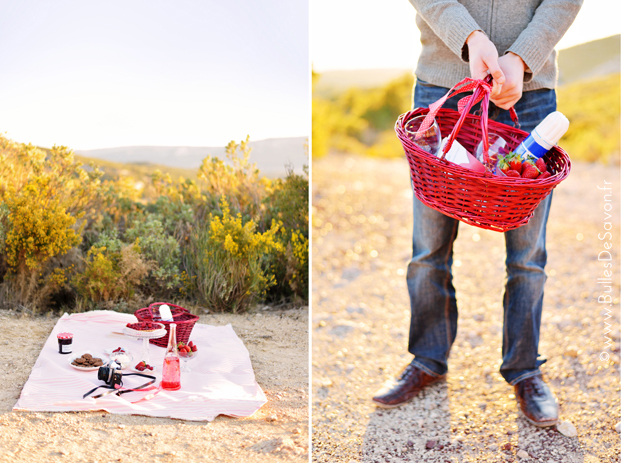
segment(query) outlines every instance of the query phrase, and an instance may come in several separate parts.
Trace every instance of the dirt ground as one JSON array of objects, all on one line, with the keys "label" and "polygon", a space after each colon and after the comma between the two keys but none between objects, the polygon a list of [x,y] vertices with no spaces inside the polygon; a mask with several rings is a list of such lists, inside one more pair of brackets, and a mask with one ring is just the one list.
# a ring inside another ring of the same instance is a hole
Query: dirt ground
[{"label": "dirt ground", "polygon": [[[313,163],[313,267],[312,370],[313,460],[319,462],[372,463],[395,462],[490,462],[607,463],[619,461],[620,441],[616,426],[620,418],[619,355],[619,168],[575,162],[570,176],[554,192],[547,233],[548,263],[540,346],[541,356],[548,359],[542,370],[560,405],[561,419],[576,426],[578,437],[566,437],[555,428],[535,428],[519,415],[513,390],[500,376],[505,247],[503,234],[461,224],[454,250],[454,278],[459,310],[459,331],[451,353],[447,380],[431,387],[409,403],[395,410],[376,409],[370,400],[376,390],[413,358],[407,351],[409,308],[405,272],[411,253],[411,191],[406,160],[377,160],[357,157],[331,156]],[[612,308],[609,318],[598,298],[606,289],[597,280],[604,277],[604,262],[597,259],[607,240],[612,244]],[[612,219],[605,219],[604,181],[610,182]],[[605,222],[610,222],[611,237],[605,237]]]},{"label": "dirt ground", "polygon": [[0,374],[2,381],[0,392],[0,461],[23,462],[130,462],[152,460],[158,462],[190,462],[199,461],[222,462],[307,462],[309,437],[308,354],[308,307],[290,310],[260,309],[252,313],[240,315],[210,314],[202,315],[199,324],[224,325],[230,323],[249,351],[256,378],[266,394],[269,402],[251,417],[241,419],[219,416],[212,422],[196,422],[139,416],[114,415],[102,412],[50,413],[13,412],[12,408],[17,400],[44,343],[59,317],[26,317],[7,311],[0,311]]}]

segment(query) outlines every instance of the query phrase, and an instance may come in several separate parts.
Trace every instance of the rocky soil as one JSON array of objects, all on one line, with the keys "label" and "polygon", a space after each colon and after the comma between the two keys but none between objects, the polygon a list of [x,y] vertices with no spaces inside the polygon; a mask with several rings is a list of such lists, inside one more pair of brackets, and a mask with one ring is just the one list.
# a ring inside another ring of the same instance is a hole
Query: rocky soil
[{"label": "rocky soil", "polygon": [[12,412],[13,407],[44,343],[59,317],[26,317],[7,311],[0,311],[0,376],[2,380],[0,391],[0,461],[21,462],[129,462],[143,461],[166,462],[188,462],[201,461],[234,463],[241,462],[308,462],[308,421],[308,308],[288,310],[266,309],[243,315],[210,314],[201,316],[199,323],[222,325],[230,323],[248,348],[257,380],[266,394],[269,402],[251,417],[242,419],[219,416],[211,423],[136,416],[114,415],[103,412],[43,413]]},{"label": "rocky soil", "polygon": [[[409,304],[404,275],[411,251],[411,200],[408,166],[405,160],[379,160],[355,157],[331,156],[313,163],[313,263],[312,370],[313,460],[319,462],[485,462],[606,463],[619,461],[620,439],[615,427],[620,420],[619,349],[619,168],[575,162],[571,175],[554,192],[547,239],[549,255],[540,347],[540,354],[549,361],[541,368],[560,404],[561,419],[577,428],[577,437],[564,436],[557,427],[538,429],[520,417],[512,388],[500,376],[502,324],[502,296],[505,274],[504,235],[461,224],[454,251],[454,279],[460,313],[458,335],[450,356],[448,380],[430,387],[409,403],[395,410],[377,410],[369,400],[377,389],[412,359],[407,350]],[[613,281],[612,296],[614,306],[608,318],[597,298],[605,292],[598,279],[604,277],[604,267],[598,256],[607,240],[612,244]],[[604,181],[612,186],[612,218],[605,217]],[[603,237],[609,221],[612,237]]]}]

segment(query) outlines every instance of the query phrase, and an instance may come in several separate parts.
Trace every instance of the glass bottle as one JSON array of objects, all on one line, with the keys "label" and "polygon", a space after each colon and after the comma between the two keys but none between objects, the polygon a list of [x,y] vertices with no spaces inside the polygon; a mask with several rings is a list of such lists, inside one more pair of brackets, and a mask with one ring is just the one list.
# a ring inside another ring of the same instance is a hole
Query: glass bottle
[{"label": "glass bottle", "polygon": [[172,323],[170,326],[170,331],[168,344],[164,360],[162,375],[161,387],[166,390],[176,390],[180,389],[180,361],[177,348],[176,335],[176,324]]}]

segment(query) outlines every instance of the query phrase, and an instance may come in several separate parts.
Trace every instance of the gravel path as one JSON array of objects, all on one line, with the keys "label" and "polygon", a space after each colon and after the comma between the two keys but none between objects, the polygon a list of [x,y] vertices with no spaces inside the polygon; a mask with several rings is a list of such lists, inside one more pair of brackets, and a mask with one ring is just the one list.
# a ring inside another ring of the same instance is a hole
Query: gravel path
[{"label": "gravel path", "polygon": [[100,412],[54,413],[11,412],[44,343],[59,317],[20,317],[10,311],[0,311],[0,373],[2,380],[0,391],[0,462],[134,462],[143,461],[166,462],[190,462],[201,461],[235,463],[308,462],[308,312],[306,308],[289,310],[264,310],[242,315],[219,314],[203,315],[198,322],[213,325],[231,324],[248,349],[257,381],[266,393],[269,402],[250,418],[236,419],[220,416],[210,423],[138,416],[116,415]]},{"label": "gravel path", "polygon": [[[569,178],[555,190],[548,228],[548,263],[540,351],[549,361],[541,368],[560,404],[561,419],[575,425],[578,437],[567,437],[554,428],[540,429],[529,424],[519,413],[512,389],[497,372],[501,361],[502,311],[501,298],[504,282],[504,238],[502,234],[461,224],[454,250],[454,279],[460,313],[458,334],[450,356],[448,380],[427,389],[411,402],[391,411],[376,409],[369,399],[384,381],[394,376],[412,357],[407,351],[409,304],[404,275],[411,251],[411,194],[406,160],[381,160],[333,155],[313,162],[313,267],[312,370],[313,460],[319,462],[516,462],[573,463],[618,462],[620,445],[615,426],[620,420],[619,353],[619,168],[576,163]],[[604,292],[597,279],[604,276],[603,262],[597,260],[606,240],[612,243],[613,314],[608,320],[597,299]],[[613,219],[604,219],[604,195],[597,187],[605,182],[611,182]],[[612,325],[613,346],[605,346],[606,321]],[[611,222],[612,239],[599,240],[607,221]],[[609,354],[608,360],[599,359],[602,352]]]}]

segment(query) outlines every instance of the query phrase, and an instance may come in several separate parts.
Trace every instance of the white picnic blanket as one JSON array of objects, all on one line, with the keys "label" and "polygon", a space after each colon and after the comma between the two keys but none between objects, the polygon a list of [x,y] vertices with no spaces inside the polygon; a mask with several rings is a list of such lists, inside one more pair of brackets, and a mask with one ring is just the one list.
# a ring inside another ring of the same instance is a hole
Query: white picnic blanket
[{"label": "white picnic blanket", "polygon": [[[94,311],[62,316],[49,336],[13,409],[33,411],[75,411],[104,410],[111,413],[145,415],[189,420],[210,421],[220,414],[237,417],[250,416],[268,401],[255,379],[248,351],[231,326],[213,326],[197,323],[194,327],[190,338],[198,347],[200,354],[189,362],[190,372],[181,374],[181,389],[176,391],[159,390],[151,399],[139,401],[156,391],[137,391],[120,395],[110,394],[100,398],[81,398],[87,392],[96,386],[105,384],[97,379],[97,371],[79,371],[70,366],[70,358],[85,352],[99,353],[104,362],[109,358],[103,353],[105,349],[124,348],[134,357],[134,364],[138,363],[143,341],[111,333],[120,332],[127,323],[137,321],[133,315],[107,311]],[[157,377],[156,386],[160,383],[165,349],[151,344],[150,348],[150,364],[156,368],[155,372],[143,372]],[[73,332],[73,354],[59,354],[56,334],[62,332]],[[124,379],[124,387],[135,387],[145,383],[145,378],[132,376]],[[108,390],[99,388],[94,395]],[[133,372],[126,368],[124,374]]]}]

